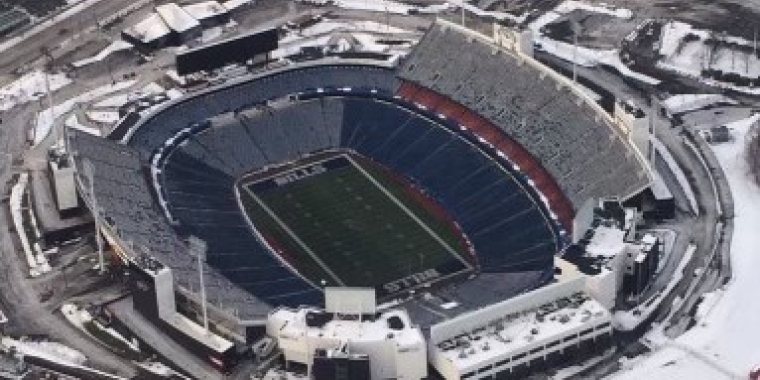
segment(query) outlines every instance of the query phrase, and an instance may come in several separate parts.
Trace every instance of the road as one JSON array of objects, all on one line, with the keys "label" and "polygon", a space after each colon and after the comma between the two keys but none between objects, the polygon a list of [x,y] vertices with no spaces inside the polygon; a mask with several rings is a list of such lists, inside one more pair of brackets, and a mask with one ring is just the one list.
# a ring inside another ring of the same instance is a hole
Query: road
[{"label": "road", "polygon": [[[679,211],[675,226],[670,227],[680,232],[671,257],[655,281],[651,293],[667,285],[678,266],[686,246],[691,243],[696,245],[697,249],[691,261],[687,264],[683,280],[679,282],[672,292],[663,299],[654,319],[661,322],[672,316],[667,322],[672,325],[667,335],[676,336],[684,331],[689,326],[691,319],[689,313],[702,292],[714,289],[719,282],[716,269],[704,270],[700,276],[691,276],[697,268],[705,268],[705,262],[712,252],[715,244],[716,227],[719,217],[716,203],[717,195],[713,190],[709,174],[702,165],[700,159],[685,144],[680,128],[672,128],[669,120],[663,117],[651,107],[645,105],[649,102],[639,90],[632,87],[616,75],[600,68],[577,67],[578,75],[588,79],[609,91],[618,99],[632,100],[648,114],[657,115],[654,119],[656,137],[664,144],[684,172],[694,192],[700,214],[695,217]],[[628,350],[636,350],[636,342],[626,343],[610,360],[606,360],[583,374],[595,377],[600,377],[614,371],[618,360]],[[541,52],[536,52],[541,59],[570,70],[572,66],[567,62]],[[663,175],[665,182],[672,185],[675,180],[659,159],[656,166]],[[675,194],[677,199],[682,198],[681,194]],[[680,205],[680,209],[689,210]]]},{"label": "road", "polygon": [[50,48],[59,46],[62,42],[70,38],[72,34],[86,27],[94,25],[96,21],[116,13],[135,2],[135,0],[103,0],[92,5],[85,10],[60,21],[53,19],[49,27],[36,34],[22,43],[16,45],[0,54],[0,76],[10,75],[19,68],[32,62],[41,56],[41,47],[45,46]]}]

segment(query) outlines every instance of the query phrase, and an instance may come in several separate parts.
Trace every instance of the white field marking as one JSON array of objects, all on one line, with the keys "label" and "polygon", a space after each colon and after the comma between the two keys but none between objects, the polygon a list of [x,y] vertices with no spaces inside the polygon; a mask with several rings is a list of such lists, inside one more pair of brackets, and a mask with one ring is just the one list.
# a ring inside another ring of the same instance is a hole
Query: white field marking
[{"label": "white field marking", "polygon": [[286,233],[303,249],[310,255],[315,262],[337,282],[340,286],[345,286],[345,283],[333,272],[325,264],[290,228],[269,208],[250,190],[249,186],[243,186],[248,193],[267,213],[271,218],[275,220]]},{"label": "white field marking", "polygon": [[472,267],[465,260],[460,257],[458,253],[433,231],[391,193],[377,181],[365,170],[349,156],[345,155],[344,157],[350,161],[354,167],[355,167],[371,182],[382,192],[389,198],[411,218],[435,240],[451,254],[463,263],[467,269]]}]

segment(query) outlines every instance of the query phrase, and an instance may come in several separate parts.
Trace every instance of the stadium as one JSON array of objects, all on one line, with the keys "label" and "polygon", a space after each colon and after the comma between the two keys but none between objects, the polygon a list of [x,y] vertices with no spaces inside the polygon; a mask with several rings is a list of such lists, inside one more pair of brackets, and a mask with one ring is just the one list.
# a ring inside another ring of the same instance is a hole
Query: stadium
[{"label": "stadium", "polygon": [[[520,52],[517,42],[511,46],[444,21],[437,21],[408,56],[393,64],[369,60],[329,59],[300,63],[248,75],[162,104],[128,129],[103,139],[69,129],[66,138],[79,174],[77,181],[87,203],[98,213],[105,236],[122,262],[133,264],[146,256],[172,270],[178,309],[198,319],[200,298],[196,259],[188,250],[187,237],[196,236],[207,244],[203,274],[214,331],[233,340],[250,343],[262,335],[267,314],[279,306],[321,305],[324,286],[374,287],[381,302],[402,299],[414,322],[424,326],[537,288],[553,279],[555,257],[569,242],[575,214],[588,199],[602,197],[628,199],[649,186],[652,178],[645,160],[632,141],[631,131],[608,115],[567,80]],[[438,304],[457,303],[461,308],[429,310],[431,301],[414,298],[415,292],[431,294]]]}]

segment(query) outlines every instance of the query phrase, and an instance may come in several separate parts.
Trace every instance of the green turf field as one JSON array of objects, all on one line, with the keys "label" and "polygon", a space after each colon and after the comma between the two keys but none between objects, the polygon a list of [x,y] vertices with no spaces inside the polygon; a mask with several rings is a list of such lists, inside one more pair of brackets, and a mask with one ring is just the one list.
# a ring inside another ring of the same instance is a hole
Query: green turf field
[{"label": "green turf field", "polygon": [[328,285],[369,286],[390,293],[437,277],[470,269],[470,265],[460,258],[467,256],[459,232],[430,213],[410,195],[405,185],[389,175],[381,168],[355,157],[340,155],[303,166],[240,181],[240,194],[249,216],[259,232],[274,244],[275,248],[304,275],[317,284],[324,280]]}]

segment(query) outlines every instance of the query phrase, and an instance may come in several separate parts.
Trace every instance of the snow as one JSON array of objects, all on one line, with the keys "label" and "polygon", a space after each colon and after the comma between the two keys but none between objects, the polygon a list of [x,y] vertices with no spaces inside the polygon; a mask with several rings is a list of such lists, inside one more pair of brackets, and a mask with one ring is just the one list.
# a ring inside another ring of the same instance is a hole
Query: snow
[{"label": "snow", "polygon": [[130,43],[120,40],[118,40],[113,42],[101,51],[95,56],[74,62],[71,64],[75,67],[82,67],[96,62],[100,62],[112,53],[123,50],[129,49],[133,47]]},{"label": "snow", "polygon": [[702,320],[707,317],[712,310],[723,295],[723,289],[719,289],[712,292],[706,293],[702,295],[700,304],[697,308],[696,316],[697,320]]},{"label": "snow", "polygon": [[[730,243],[732,279],[724,288],[707,296],[707,305],[699,311],[699,323],[674,341],[677,349],[668,346],[641,360],[635,367],[619,375],[620,379],[637,379],[646,378],[651,380],[688,378],[693,379],[726,379],[733,377],[745,378],[750,370],[760,362],[760,351],[757,340],[760,335],[760,304],[757,300],[757,291],[760,287],[760,257],[757,250],[760,245],[760,236],[757,232],[757,227],[760,223],[760,191],[750,171],[745,154],[745,139],[751,126],[760,119],[760,114],[726,125],[735,132],[735,140],[724,144],[711,146],[724,171],[731,189],[735,211],[733,238]],[[667,366],[663,363],[673,363]]]},{"label": "snow", "polygon": [[86,114],[88,120],[98,123],[109,124],[113,124],[117,122],[120,118],[118,112],[114,111],[87,111]]},{"label": "snow", "polygon": [[198,20],[215,17],[224,14],[229,11],[218,2],[212,0],[210,1],[203,1],[183,6],[182,9],[188,14],[192,17]]},{"label": "snow", "polygon": [[12,188],[9,202],[12,220],[22,246],[29,269],[30,277],[36,277],[51,270],[44,255],[39,255],[35,256],[35,252],[24,227],[24,211],[29,209],[24,208],[22,203],[23,199],[29,179],[28,173],[25,172],[20,175],[17,183]]},{"label": "snow", "polygon": [[229,11],[231,11],[240,7],[244,5],[250,4],[254,1],[252,0],[231,0],[224,2],[222,5]]},{"label": "snow", "polygon": [[93,323],[100,330],[123,342],[134,351],[139,352],[139,348],[132,342],[128,340],[115,330],[109,327],[105,327],[94,321],[92,316],[87,310],[70,303],[66,303],[61,306],[61,311],[65,318],[76,327],[85,333],[90,335],[84,326],[88,323]]},{"label": "snow", "polygon": [[723,95],[717,94],[681,94],[671,96],[660,103],[672,114],[675,114],[702,109],[715,104],[727,104],[736,105],[738,102]]},{"label": "snow", "polygon": [[529,24],[528,28],[532,31],[534,42],[540,44],[545,51],[562,59],[584,67],[593,67],[603,64],[614,68],[623,75],[648,84],[656,85],[661,82],[657,79],[631,70],[619,59],[619,50],[615,49],[602,50],[583,47],[552,39],[543,35],[541,31],[543,27],[555,21],[566,14],[578,9],[610,15],[614,17],[627,19],[633,16],[630,10],[620,8],[614,9],[603,6],[596,6],[572,0],[566,0],[553,10],[547,12]]},{"label": "snow", "polygon": [[41,97],[46,95],[46,91],[45,76],[47,76],[50,83],[51,90],[55,91],[73,82],[63,74],[47,74],[37,70],[26,74],[7,85],[0,88],[0,111],[6,111],[18,105],[39,99]]},{"label": "snow", "polygon": [[[725,73],[733,73],[746,77],[755,78],[760,76],[760,59],[751,52],[745,52],[731,49],[726,46],[713,47],[705,44],[705,41],[712,38],[749,47],[753,46],[752,42],[739,37],[729,36],[716,36],[708,30],[697,29],[690,25],[679,21],[671,21],[664,26],[660,42],[660,53],[664,58],[657,62],[657,67],[676,72],[682,75],[698,78],[709,85],[735,89],[743,92],[759,94],[760,90],[735,86],[709,79],[701,78],[702,69],[712,69],[719,70]],[[682,39],[689,34],[699,36],[698,40],[687,42]]]},{"label": "snow", "polygon": [[692,211],[695,215],[699,215],[699,210],[695,195],[691,186],[685,174],[680,166],[675,160],[668,149],[664,146],[660,140],[655,137],[650,138],[650,140],[655,149],[663,159],[673,175],[675,176],[680,188],[684,193]]},{"label": "snow", "polygon": [[166,94],[171,100],[179,98],[183,96],[184,94],[181,90],[174,88],[167,91]]},{"label": "snow", "polygon": [[163,87],[153,81],[140,90],[119,94],[105,99],[98,102],[93,105],[96,108],[118,108],[129,102],[143,97],[148,95],[161,93],[165,91]]},{"label": "snow", "polygon": [[691,244],[687,249],[667,286],[661,291],[645,301],[635,308],[631,310],[625,311],[619,310],[614,313],[613,318],[616,328],[625,331],[630,331],[639,326],[641,322],[647,319],[659,306],[665,297],[672,292],[684,276],[686,267],[691,260],[697,247]]},{"label": "snow", "polygon": [[[410,6],[392,1],[386,0],[333,0],[334,5],[342,8],[380,12],[385,12],[397,14],[408,14],[410,9],[414,9],[417,7]],[[297,0],[300,1],[310,3],[327,3],[327,0]]]},{"label": "snow", "polygon": [[202,30],[201,42],[204,43],[210,42],[216,39],[217,39],[223,35],[223,28],[218,26]]},{"label": "snow", "polygon": [[97,136],[101,136],[101,132],[99,128],[84,125],[80,123],[76,114],[72,114],[63,122],[67,127],[71,128],[87,133]]},{"label": "snow", "polygon": [[281,39],[280,43],[285,44],[296,40],[300,38],[318,36],[338,31],[343,32],[359,32],[359,31],[391,34],[408,33],[408,30],[402,29],[372,21],[341,22],[335,21],[323,21],[313,25],[302,29],[297,32],[293,32]]},{"label": "snow", "polygon": [[0,345],[7,348],[14,347],[18,352],[28,356],[33,356],[68,365],[83,365],[86,361],[86,357],[80,352],[62,344],[56,342],[44,341],[33,341],[17,340],[7,337],[0,338]]},{"label": "snow", "polygon": [[35,125],[34,138],[34,145],[38,144],[46,138],[50,132],[54,124],[55,119],[71,111],[77,104],[90,102],[102,96],[123,90],[132,86],[136,83],[136,80],[117,82],[116,84],[103,86],[76,96],[54,106],[53,110],[48,108],[38,113]]},{"label": "snow", "polygon": [[175,3],[168,3],[156,7],[155,9],[157,13],[170,29],[181,33],[200,26],[199,22]]},{"label": "snow", "polygon": [[475,6],[471,4],[465,0],[449,0],[448,3],[455,6],[464,8],[468,12],[472,13],[480,17],[493,18],[497,20],[509,20],[513,21],[517,23],[521,23],[525,21],[526,16],[521,16],[519,17],[509,13],[504,12],[490,11],[486,11]]},{"label": "snow", "polygon": [[159,15],[154,12],[142,21],[124,31],[126,33],[145,43],[148,43],[163,37],[171,33],[170,29]]}]

